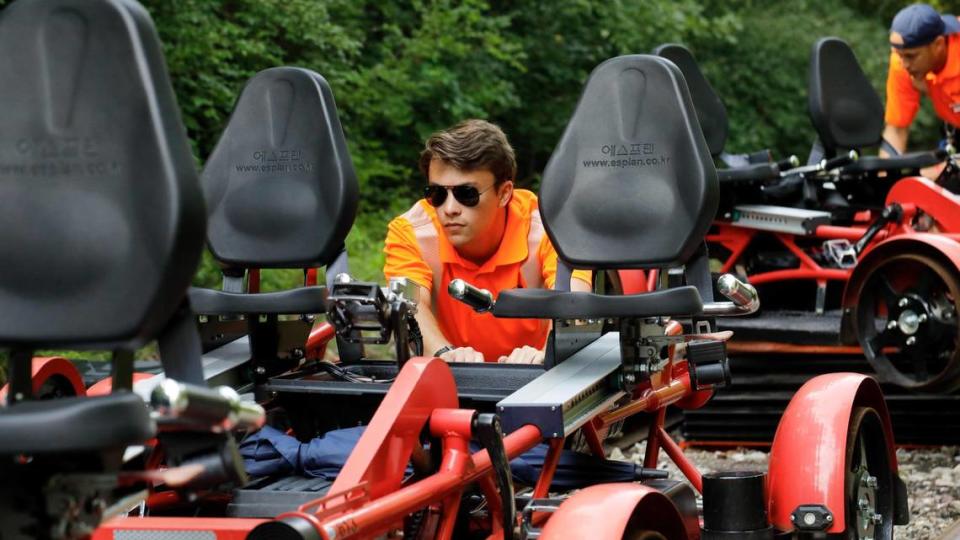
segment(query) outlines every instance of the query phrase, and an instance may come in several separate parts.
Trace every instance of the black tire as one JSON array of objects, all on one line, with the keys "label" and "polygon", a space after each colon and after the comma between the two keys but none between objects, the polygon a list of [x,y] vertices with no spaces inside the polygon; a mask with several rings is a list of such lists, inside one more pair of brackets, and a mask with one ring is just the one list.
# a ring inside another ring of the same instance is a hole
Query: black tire
[{"label": "black tire", "polygon": [[666,537],[656,531],[644,530],[639,530],[635,531],[628,531],[623,535],[623,540],[666,540]]}]

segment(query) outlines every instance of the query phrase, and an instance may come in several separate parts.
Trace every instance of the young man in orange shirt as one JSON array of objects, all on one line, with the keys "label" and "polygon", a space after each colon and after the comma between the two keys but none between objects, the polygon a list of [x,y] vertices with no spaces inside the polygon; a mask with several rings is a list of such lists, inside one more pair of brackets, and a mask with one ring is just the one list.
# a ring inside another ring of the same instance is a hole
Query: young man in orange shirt
[{"label": "young man in orange shirt", "polygon": [[[482,120],[468,120],[430,136],[420,157],[419,166],[427,181],[423,199],[389,224],[385,247],[386,261],[384,271],[386,277],[406,277],[420,286],[417,319],[423,335],[425,353],[453,362],[542,363],[550,321],[529,319],[497,319],[488,313],[480,314],[446,294],[450,280],[461,278],[496,295],[503,290],[520,287],[552,288],[556,277],[557,255],[543,229],[535,193],[514,188],[516,165],[514,152],[501,128]],[[570,290],[590,291],[590,276],[588,272],[574,271]]]},{"label": "young man in orange shirt", "polygon": [[[950,126],[960,126],[960,21],[953,15],[940,15],[928,4],[913,4],[899,11],[891,23],[890,42],[892,49],[886,88],[886,102],[884,139],[900,153],[906,152],[909,129],[919,107],[921,94],[929,95],[938,116]],[[886,156],[886,152],[881,151],[880,156]]]}]

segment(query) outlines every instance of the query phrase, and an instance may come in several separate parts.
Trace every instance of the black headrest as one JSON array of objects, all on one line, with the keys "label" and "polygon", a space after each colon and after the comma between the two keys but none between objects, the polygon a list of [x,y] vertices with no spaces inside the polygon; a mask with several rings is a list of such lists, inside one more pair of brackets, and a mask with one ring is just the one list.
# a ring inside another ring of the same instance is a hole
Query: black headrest
[{"label": "black headrest", "polygon": [[0,250],[4,267],[0,271],[0,344],[134,346],[156,336],[182,301],[200,258],[205,223],[203,202],[194,163],[166,71],[156,31],[147,12],[132,0],[23,0],[8,6],[0,19],[0,175]]},{"label": "black headrest", "polygon": [[884,107],[878,95],[860,66],[850,46],[840,38],[828,37],[819,40],[813,45],[808,78],[808,109],[811,120],[824,147],[831,156],[839,150],[856,149],[878,145],[881,141],[884,122]]},{"label": "black headrest", "polygon": [[329,85],[318,73],[299,68],[279,67],[259,72],[244,87],[226,129],[204,168],[202,180],[209,213],[208,242],[213,255],[227,264],[240,267],[305,267],[329,264],[340,251],[355,218],[358,201],[358,184]]},{"label": "black headrest", "polygon": [[718,206],[717,175],[682,74],[670,61],[655,56],[633,55],[614,58],[598,66],[589,78],[572,117],[545,170],[540,189],[540,205],[545,227],[561,258],[577,268],[617,268],[670,266],[684,263],[700,245]]},{"label": "black headrest", "polygon": [[654,54],[666,58],[672,62],[679,68],[685,79],[706,141],[712,155],[717,156],[723,151],[728,135],[728,118],[726,109],[720,97],[715,91],[701,70],[690,50],[680,44],[664,44],[654,49]]}]

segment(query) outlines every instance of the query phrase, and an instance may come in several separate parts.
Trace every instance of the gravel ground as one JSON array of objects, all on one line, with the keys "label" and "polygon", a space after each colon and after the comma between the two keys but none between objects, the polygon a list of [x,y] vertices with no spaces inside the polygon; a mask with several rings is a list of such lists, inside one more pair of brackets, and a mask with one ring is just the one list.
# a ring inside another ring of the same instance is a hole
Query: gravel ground
[{"label": "gravel ground", "polygon": [[[929,449],[897,450],[901,478],[907,483],[911,520],[909,525],[896,528],[895,535],[896,539],[923,540],[937,540],[944,531],[960,518],[960,447],[943,447]],[[713,451],[690,449],[684,452],[704,473],[722,470],[766,470],[768,454],[762,451],[738,448],[733,450]],[[622,452],[615,448],[611,457],[642,462],[645,443],[639,443]],[[671,478],[683,478],[676,466],[661,452],[658,468],[670,470]]]}]

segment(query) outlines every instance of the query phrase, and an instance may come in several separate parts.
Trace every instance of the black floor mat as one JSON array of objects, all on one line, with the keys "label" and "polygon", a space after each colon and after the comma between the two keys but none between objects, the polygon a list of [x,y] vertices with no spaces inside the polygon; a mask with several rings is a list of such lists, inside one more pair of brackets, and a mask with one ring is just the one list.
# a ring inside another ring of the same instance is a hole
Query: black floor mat
[{"label": "black floor mat", "polygon": [[272,518],[282,513],[296,510],[301,505],[326,495],[333,482],[325,479],[293,476],[281,478],[264,478],[256,479],[243,488],[235,491],[233,499],[227,509],[227,515],[231,517],[254,518]]}]

